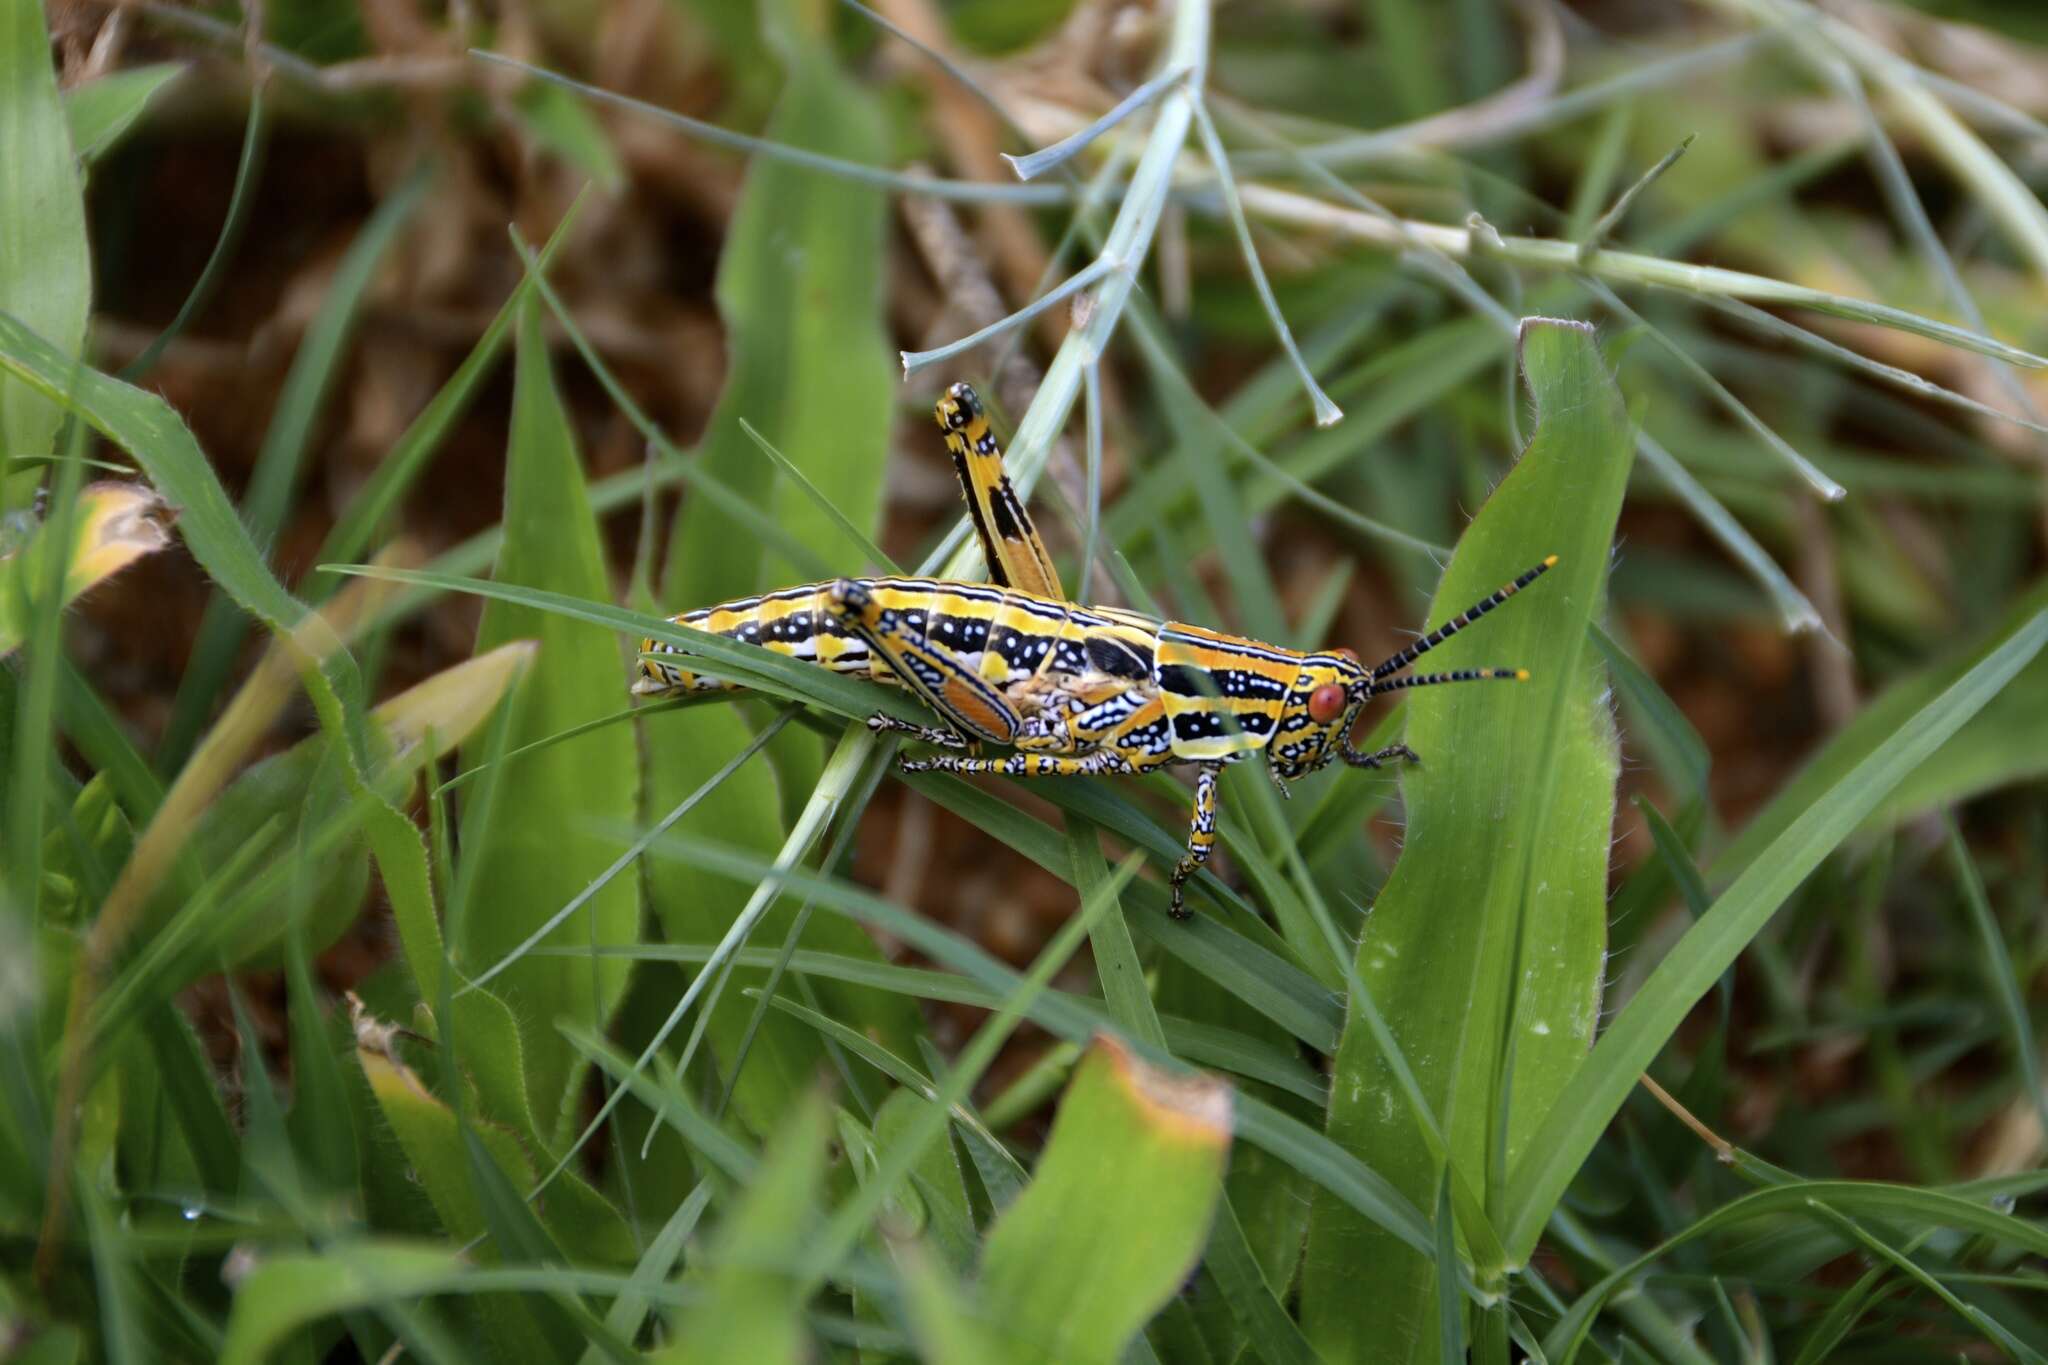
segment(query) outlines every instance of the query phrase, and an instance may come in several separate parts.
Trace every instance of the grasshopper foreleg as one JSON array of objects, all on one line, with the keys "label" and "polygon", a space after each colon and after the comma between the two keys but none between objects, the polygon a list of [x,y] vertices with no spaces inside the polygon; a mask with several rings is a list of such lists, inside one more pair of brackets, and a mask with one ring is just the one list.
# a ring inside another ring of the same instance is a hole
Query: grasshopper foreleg
[{"label": "grasshopper foreleg", "polygon": [[1379,769],[1387,762],[1396,759],[1420,766],[1421,758],[1404,744],[1394,744],[1381,749],[1371,754],[1354,757],[1348,752],[1344,755],[1345,761],[1356,768]]}]

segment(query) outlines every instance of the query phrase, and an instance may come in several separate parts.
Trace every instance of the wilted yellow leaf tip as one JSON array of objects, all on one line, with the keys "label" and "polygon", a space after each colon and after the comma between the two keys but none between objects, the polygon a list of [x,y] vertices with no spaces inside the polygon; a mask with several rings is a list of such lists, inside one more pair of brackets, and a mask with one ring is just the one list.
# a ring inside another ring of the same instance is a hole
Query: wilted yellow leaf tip
[{"label": "wilted yellow leaf tip", "polygon": [[1142,1060],[1111,1034],[1098,1034],[1090,1045],[1091,1059],[1098,1056],[1107,1063],[1112,1078],[1136,1103],[1158,1135],[1196,1145],[1226,1146],[1232,1137],[1233,1109],[1231,1086],[1220,1078],[1203,1073],[1173,1074]]}]

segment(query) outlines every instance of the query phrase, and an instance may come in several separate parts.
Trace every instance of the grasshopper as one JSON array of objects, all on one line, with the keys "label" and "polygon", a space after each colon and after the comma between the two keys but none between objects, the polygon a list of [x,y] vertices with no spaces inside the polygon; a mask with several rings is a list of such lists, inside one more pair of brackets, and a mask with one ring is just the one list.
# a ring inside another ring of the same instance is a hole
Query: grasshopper
[{"label": "grasshopper", "polygon": [[[899,733],[950,753],[898,760],[904,772],[994,773],[1014,777],[1143,773],[1167,765],[1194,765],[1196,778],[1186,849],[1170,875],[1171,914],[1185,919],[1184,884],[1207,861],[1215,842],[1219,769],[1261,752],[1281,786],[1337,760],[1367,770],[1418,756],[1400,743],[1366,754],[1348,738],[1366,701],[1384,692],[1470,680],[1527,680],[1526,670],[1486,668],[1397,677],[1415,661],[1525,588],[1557,562],[1555,554],[1377,665],[1367,667],[1348,649],[1302,652],[1118,608],[1081,606],[1068,600],[1038,532],[1003,470],[1002,454],[974,389],[955,383],[934,408],[990,573],[990,583],[907,577],[844,578],[799,586],[678,614],[673,621],[827,668],[908,689],[944,723],[925,727],[878,713],[867,722],[877,733]],[[685,652],[652,639],[643,641],[636,692],[645,695],[732,689],[739,685],[686,668],[672,656]],[[983,743],[1006,746],[1008,755],[982,756]]]}]

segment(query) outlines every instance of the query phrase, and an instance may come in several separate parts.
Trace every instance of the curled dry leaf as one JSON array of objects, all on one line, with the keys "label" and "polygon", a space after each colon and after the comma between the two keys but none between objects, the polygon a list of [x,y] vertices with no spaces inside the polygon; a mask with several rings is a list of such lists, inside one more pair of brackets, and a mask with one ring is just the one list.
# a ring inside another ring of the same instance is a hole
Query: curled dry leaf
[{"label": "curled dry leaf", "polygon": [[[165,548],[172,541],[168,527],[170,512],[161,498],[147,484],[111,481],[92,484],[81,490],[75,521],[77,540],[66,569],[63,600],[66,605],[92,587],[145,556]],[[21,643],[27,623],[18,616],[18,602],[36,594],[12,591],[14,574],[40,572],[41,527],[16,552],[0,555],[0,579],[10,590],[0,594],[0,656],[10,652]]]}]

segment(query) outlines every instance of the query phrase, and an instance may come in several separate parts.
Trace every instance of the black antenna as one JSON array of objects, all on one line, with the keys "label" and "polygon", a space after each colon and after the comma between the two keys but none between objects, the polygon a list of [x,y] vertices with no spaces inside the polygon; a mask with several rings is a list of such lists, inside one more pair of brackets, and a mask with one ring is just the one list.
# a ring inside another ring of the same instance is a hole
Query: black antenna
[{"label": "black antenna", "polygon": [[[1474,622],[1529,585],[1558,562],[1558,556],[1552,555],[1471,608],[1371,669],[1370,674],[1377,691],[1393,690],[1398,686],[1424,685],[1420,681],[1382,685],[1378,681],[1407,667],[1418,658]],[[1480,670],[1437,676],[1430,681],[1446,681],[1513,675],[1499,670]]]},{"label": "black antenna", "polygon": [[1406,677],[1373,686],[1373,695],[1399,690],[1467,681],[1488,680],[1528,681],[1530,675],[1526,669],[1478,668]]}]

